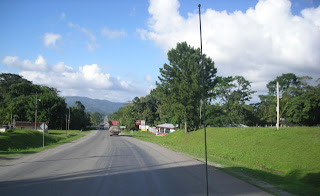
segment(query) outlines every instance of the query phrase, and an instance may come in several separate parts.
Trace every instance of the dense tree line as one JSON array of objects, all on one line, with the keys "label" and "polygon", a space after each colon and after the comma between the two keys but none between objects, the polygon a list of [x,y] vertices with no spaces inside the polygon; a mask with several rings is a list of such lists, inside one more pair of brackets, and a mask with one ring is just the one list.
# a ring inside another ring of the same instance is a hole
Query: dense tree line
[{"label": "dense tree line", "polygon": [[[68,115],[69,109],[66,104],[64,98],[59,96],[57,89],[39,85],[36,85],[18,75],[9,73],[0,73],[0,124],[11,124],[14,118],[17,121],[27,121],[34,122],[35,118],[36,98],[38,99],[37,104],[37,122],[47,122],[50,129],[66,129],[66,115]],[[94,114],[92,118],[89,113],[85,112],[85,108],[80,102],[76,102],[76,106],[70,108],[70,115],[71,119],[70,124],[70,129],[83,129],[91,124],[90,119],[96,119]],[[102,118],[100,118],[101,122]]]},{"label": "dense tree line", "polygon": [[303,125],[312,126],[320,124],[320,84],[313,86],[308,83],[312,78],[307,76],[299,77],[292,73],[283,74],[267,84],[268,91],[268,95],[259,95],[260,101],[254,104],[248,104],[255,92],[251,88],[251,82],[247,80],[242,76],[226,77],[216,76],[217,71],[212,60],[204,55],[203,58],[203,65],[205,69],[204,82],[202,83],[201,70],[203,68],[200,62],[200,50],[192,47],[183,42],[176,45],[178,46],[168,52],[168,56],[169,64],[164,64],[160,71],[159,83],[157,83],[157,87],[151,91],[149,95],[140,98],[136,97],[124,107],[111,115],[110,119],[114,119],[119,120],[121,125],[126,125],[128,129],[136,129],[135,120],[144,119],[148,125],[154,125],[162,123],[167,123],[178,124],[181,128],[184,127],[186,132],[199,128],[203,123],[200,118],[203,109],[202,94],[202,84],[206,85],[205,86],[204,94],[206,106],[206,123],[210,126],[224,126],[229,125],[233,126],[241,124],[252,126],[276,125],[276,82],[279,81],[280,91],[280,116],[282,124]]}]

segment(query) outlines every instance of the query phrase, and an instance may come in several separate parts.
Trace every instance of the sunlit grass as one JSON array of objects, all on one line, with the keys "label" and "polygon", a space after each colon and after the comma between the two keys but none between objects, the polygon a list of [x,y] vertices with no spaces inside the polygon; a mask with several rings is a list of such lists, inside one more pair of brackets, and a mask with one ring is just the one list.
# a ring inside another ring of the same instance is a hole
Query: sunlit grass
[{"label": "sunlit grass", "polygon": [[[320,127],[285,127],[276,132],[275,128],[207,128],[208,161],[221,164],[225,167],[223,170],[233,173],[240,172],[255,178],[266,181],[281,189],[300,195],[320,195]],[[142,132],[134,132],[133,136],[139,139],[155,143],[200,159],[204,160],[204,134],[203,129],[185,134],[183,129],[164,136],[155,136],[151,133],[146,134]]]},{"label": "sunlit grass", "polygon": [[43,133],[37,131],[31,130],[27,130],[15,129],[14,132],[8,132],[0,134],[0,156],[11,156],[19,154],[28,154],[38,152],[50,148],[66,143],[73,141],[82,137],[91,132],[89,131],[84,131],[80,132],[79,130],[69,130],[67,136],[65,130],[49,130],[49,134],[45,133],[45,137],[44,139],[45,143],[45,147],[43,149]]}]

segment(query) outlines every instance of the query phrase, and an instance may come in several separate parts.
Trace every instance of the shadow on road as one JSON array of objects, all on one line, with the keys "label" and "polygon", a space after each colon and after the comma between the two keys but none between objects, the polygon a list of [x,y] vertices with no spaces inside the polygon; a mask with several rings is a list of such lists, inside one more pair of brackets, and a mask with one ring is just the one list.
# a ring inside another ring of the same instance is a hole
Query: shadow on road
[{"label": "shadow on road", "polygon": [[[197,165],[178,167],[171,167],[170,164],[152,165],[153,166],[134,168],[130,167],[130,163],[126,163],[120,167],[115,167],[96,169],[79,172],[69,173],[46,177],[0,182],[0,196],[11,195],[101,195],[185,195],[206,195],[205,182],[205,170],[204,165]],[[209,177],[210,195],[268,195],[268,194],[235,178],[225,178],[226,174],[211,167]]]}]

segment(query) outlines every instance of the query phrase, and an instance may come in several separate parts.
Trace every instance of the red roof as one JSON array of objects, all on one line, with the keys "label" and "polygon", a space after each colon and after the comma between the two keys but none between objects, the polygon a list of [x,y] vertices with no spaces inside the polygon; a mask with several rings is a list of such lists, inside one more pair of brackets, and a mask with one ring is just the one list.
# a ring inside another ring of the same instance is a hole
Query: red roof
[{"label": "red roof", "polygon": [[[35,125],[35,123],[34,122],[20,121],[16,121],[16,122],[15,126],[18,127],[34,127]],[[39,126],[44,122],[37,122],[37,127],[41,127]]]}]

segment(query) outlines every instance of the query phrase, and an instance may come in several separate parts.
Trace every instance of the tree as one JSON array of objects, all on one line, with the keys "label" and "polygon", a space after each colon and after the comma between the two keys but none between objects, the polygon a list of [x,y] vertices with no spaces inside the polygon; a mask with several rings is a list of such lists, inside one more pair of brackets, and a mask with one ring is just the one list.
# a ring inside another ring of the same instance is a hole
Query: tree
[{"label": "tree", "polygon": [[319,86],[312,86],[307,82],[313,78],[306,76],[299,77],[292,73],[287,73],[277,77],[275,80],[271,81],[266,85],[269,91],[268,95],[260,95],[260,102],[255,105],[255,110],[256,114],[260,119],[262,124],[269,123],[275,123],[276,119],[276,98],[275,93],[276,89],[276,82],[279,81],[280,101],[280,118],[284,118],[286,123],[290,123],[304,125],[315,125],[319,123],[319,113],[320,109],[319,100]]},{"label": "tree", "polygon": [[[167,55],[168,55],[169,64],[164,64],[163,68],[160,68],[160,78],[159,76],[160,83],[157,83],[157,87],[161,93],[160,99],[161,103],[167,106],[170,105],[170,109],[167,107],[173,115],[175,122],[183,121],[185,126],[185,133],[188,133],[188,125],[190,130],[197,128],[200,124],[199,117],[199,107],[202,96],[202,81],[201,72],[202,68],[199,63],[200,61],[200,49],[195,49],[185,42],[178,43],[176,48],[169,51]],[[202,58],[202,63],[205,69],[204,76],[204,80],[205,98],[209,97],[215,84],[215,79],[216,69],[212,60],[204,54]]]},{"label": "tree", "polygon": [[288,108],[286,114],[286,121],[289,123],[312,126],[316,125],[320,123],[320,87],[318,86],[317,86],[302,94],[291,99],[290,100],[288,104]]},{"label": "tree", "polygon": [[286,73],[288,74],[282,74],[282,75],[277,77],[275,80],[271,81],[267,84],[267,87],[269,91],[269,95],[276,95],[276,86],[277,80],[279,83],[279,90],[281,94],[290,87],[297,86],[299,82],[298,83],[298,78],[295,74],[291,73]]},{"label": "tree", "polygon": [[90,116],[89,114],[85,112],[85,107],[80,101],[76,101],[75,104],[75,106],[71,108],[71,116],[70,125],[71,129],[84,129],[88,126],[90,126]]},{"label": "tree", "polygon": [[[256,92],[251,90],[251,83],[242,76],[237,76],[233,77],[229,76],[230,77],[217,77],[217,84],[214,90],[213,99],[218,99],[221,105],[220,112],[223,112],[225,117],[223,121],[219,120],[220,124],[222,122],[226,124],[250,124],[250,125],[254,123],[253,112],[253,108],[245,104],[246,101],[250,101],[252,93]],[[211,107],[211,109],[216,109],[219,107],[216,105],[215,107]]]},{"label": "tree", "polygon": [[66,105],[63,97],[59,97],[57,89],[45,86],[35,85],[31,82],[25,79],[18,75],[14,74],[0,74],[0,103],[0,123],[6,123],[5,113],[4,111],[8,110],[8,107],[14,107],[13,115],[16,120],[23,121],[34,121],[35,113],[35,94],[38,93],[38,99],[41,99],[41,102],[38,102],[38,113],[37,117],[39,122],[43,121],[48,122],[50,128],[61,128],[65,122]]},{"label": "tree", "polygon": [[90,123],[95,126],[96,126],[103,122],[103,115],[97,112],[94,112],[90,114]]}]

